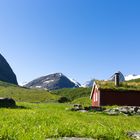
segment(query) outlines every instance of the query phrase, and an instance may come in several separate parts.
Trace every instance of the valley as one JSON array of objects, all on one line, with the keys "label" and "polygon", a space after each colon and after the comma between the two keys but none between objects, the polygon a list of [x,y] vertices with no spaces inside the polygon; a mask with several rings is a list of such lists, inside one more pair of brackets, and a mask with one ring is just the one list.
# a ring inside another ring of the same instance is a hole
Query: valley
[{"label": "valley", "polygon": [[[73,104],[80,104],[84,106],[91,106],[91,101],[89,98],[91,88],[86,88],[62,89],[53,91],[49,91],[38,89],[30,89],[2,82],[0,82],[0,97],[12,97],[16,102],[17,108],[0,108],[0,117],[1,121],[0,126],[1,126],[0,133],[0,138],[1,140],[5,139],[10,140],[28,140],[32,139],[37,140],[41,140],[50,139],[55,140],[60,139],[63,137],[79,137],[95,139],[110,140],[114,139],[115,140],[131,140],[127,135],[127,131],[140,131],[140,123],[139,119],[140,119],[139,115],[127,116],[123,114],[117,115],[107,115],[102,112],[90,111],[85,113],[77,111],[73,111],[69,110],[73,107]],[[71,101],[63,103],[59,103],[58,101],[61,97],[67,97]]]}]

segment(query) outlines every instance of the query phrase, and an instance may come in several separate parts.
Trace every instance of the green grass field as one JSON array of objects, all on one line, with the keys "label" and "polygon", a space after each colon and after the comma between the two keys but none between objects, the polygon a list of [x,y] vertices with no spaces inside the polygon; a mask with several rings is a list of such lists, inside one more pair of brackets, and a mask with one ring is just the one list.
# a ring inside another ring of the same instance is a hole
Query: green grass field
[{"label": "green grass field", "polygon": [[65,109],[67,108],[71,108],[71,105],[67,104],[50,103],[46,104],[24,103],[18,103],[19,106],[23,106],[26,108],[22,109],[9,109],[1,108],[0,111],[0,140],[44,140],[47,138],[52,138],[56,139],[60,137],[87,137],[106,140],[129,140],[129,139],[126,135],[127,130],[128,131],[140,131],[140,117],[138,116],[126,116],[122,115],[116,116],[109,116],[101,113],[91,112],[83,113],[79,112],[75,112],[68,110]]},{"label": "green grass field", "polygon": [[[11,97],[15,99],[19,108],[12,109],[8,108],[0,108],[0,140],[44,140],[48,138],[52,138],[57,140],[58,138],[65,137],[86,137],[98,139],[103,140],[129,140],[125,132],[132,131],[140,131],[140,116],[124,116],[126,115],[112,116],[106,115],[102,113],[92,112],[88,112],[84,113],[71,111],[65,108],[71,108],[72,104],[79,103],[85,106],[91,105],[91,101],[89,99],[90,92],[91,88],[83,89],[85,88],[73,89],[64,89],[53,92],[49,92],[44,90],[28,89],[1,82],[0,83],[0,97]],[[65,96],[71,99],[71,101],[65,104],[61,104],[57,102],[61,96]]]},{"label": "green grass field", "polygon": [[59,95],[52,94],[49,92],[44,90],[36,89],[29,89],[17,86],[3,82],[0,82],[0,97],[10,97],[19,102],[52,102],[50,101],[55,102],[59,99]]}]

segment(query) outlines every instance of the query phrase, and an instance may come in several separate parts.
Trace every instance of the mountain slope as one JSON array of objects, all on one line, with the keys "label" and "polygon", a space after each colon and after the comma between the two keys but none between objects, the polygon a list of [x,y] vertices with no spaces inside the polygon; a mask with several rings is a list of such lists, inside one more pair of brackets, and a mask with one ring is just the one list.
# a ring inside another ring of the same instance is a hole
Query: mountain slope
[{"label": "mountain slope", "polygon": [[70,81],[74,83],[76,87],[81,87],[81,84],[74,79],[70,79]]},{"label": "mountain slope", "polygon": [[12,98],[16,101],[21,102],[56,102],[59,98],[59,96],[52,94],[49,92],[44,90],[36,89],[31,89],[20,87],[16,85],[4,82],[1,82],[0,80],[0,97]]},{"label": "mountain slope", "polygon": [[91,89],[93,88],[85,88],[81,87],[79,88],[65,88],[57,90],[52,91],[52,93],[63,97],[66,97],[72,101],[73,100],[83,97],[88,97],[90,100],[89,96],[90,98]]},{"label": "mountain slope", "polygon": [[16,76],[8,63],[4,57],[0,54],[0,81],[9,82],[7,83],[17,84],[15,85],[19,84],[17,82]]},{"label": "mountain slope", "polygon": [[32,88],[38,88],[52,90],[60,89],[65,88],[72,88],[79,87],[76,83],[71,81],[71,80],[61,73],[55,73],[53,74],[52,74],[38,78],[32,81],[25,85],[25,87]]},{"label": "mountain slope", "polygon": [[93,86],[93,82],[96,80],[94,79],[91,80],[86,82],[81,86],[84,87],[92,87]]}]

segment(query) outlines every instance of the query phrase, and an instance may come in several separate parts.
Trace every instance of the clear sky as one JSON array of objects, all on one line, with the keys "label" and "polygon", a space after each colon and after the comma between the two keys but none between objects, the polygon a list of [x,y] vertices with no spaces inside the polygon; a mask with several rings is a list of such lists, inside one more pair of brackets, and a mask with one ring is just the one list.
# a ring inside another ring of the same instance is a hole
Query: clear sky
[{"label": "clear sky", "polygon": [[125,75],[130,74],[140,74],[140,0],[0,0],[0,52],[7,60],[16,74],[19,83],[32,80],[35,78],[55,72],[61,72],[68,77],[73,78],[82,83],[93,78],[102,79],[106,79],[112,75],[115,72],[119,70]]}]

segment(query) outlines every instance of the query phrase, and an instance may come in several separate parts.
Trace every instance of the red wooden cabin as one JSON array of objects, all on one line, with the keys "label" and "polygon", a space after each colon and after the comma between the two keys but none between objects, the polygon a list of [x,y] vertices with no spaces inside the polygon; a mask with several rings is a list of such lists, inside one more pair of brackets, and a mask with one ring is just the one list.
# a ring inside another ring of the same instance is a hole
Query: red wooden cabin
[{"label": "red wooden cabin", "polygon": [[118,87],[112,88],[102,88],[102,86],[97,85],[99,84],[94,83],[93,86],[91,93],[90,99],[91,97],[92,101],[92,106],[94,107],[98,107],[107,105],[111,105],[128,106],[140,106],[140,90],[136,90],[135,88],[133,89],[128,89],[130,88],[126,89],[126,90],[119,87],[117,88]]}]

